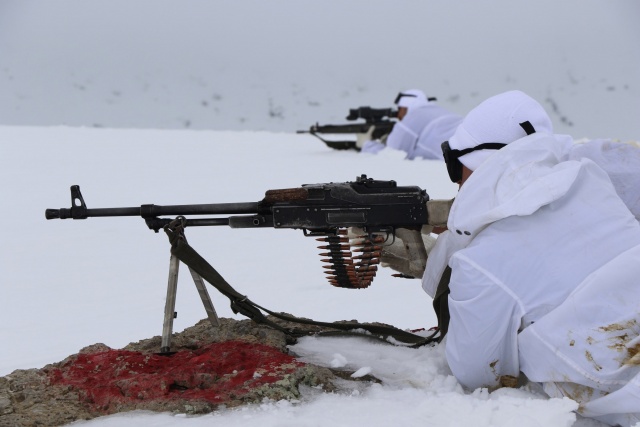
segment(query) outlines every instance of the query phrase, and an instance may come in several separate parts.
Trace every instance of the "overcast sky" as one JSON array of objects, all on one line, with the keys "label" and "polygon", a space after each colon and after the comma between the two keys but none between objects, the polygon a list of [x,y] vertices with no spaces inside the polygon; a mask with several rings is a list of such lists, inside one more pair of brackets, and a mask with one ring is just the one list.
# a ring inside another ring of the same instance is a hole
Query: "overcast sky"
[{"label": "overcast sky", "polygon": [[54,3],[34,0],[0,0],[0,124],[54,125],[59,124],[117,127],[134,127],[293,130],[317,122],[343,120],[348,108],[361,105],[390,106],[398,90],[417,87],[438,98],[443,105],[463,115],[485,98],[502,91],[517,88],[526,91],[544,104],[554,119],[557,131],[592,137],[639,138],[637,119],[640,109],[640,5],[636,0],[599,1],[593,0],[536,1],[504,0],[442,2],[406,0],[382,1],[280,1],[146,0],[58,0]]}]

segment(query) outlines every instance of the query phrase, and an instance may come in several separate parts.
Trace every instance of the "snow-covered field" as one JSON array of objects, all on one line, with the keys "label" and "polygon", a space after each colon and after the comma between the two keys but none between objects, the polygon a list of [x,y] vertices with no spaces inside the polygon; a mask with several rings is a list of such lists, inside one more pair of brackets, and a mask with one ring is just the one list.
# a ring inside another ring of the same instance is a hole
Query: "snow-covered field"
[{"label": "snow-covered field", "polygon": [[[161,333],[168,274],[169,245],[166,236],[149,231],[141,218],[90,218],[86,220],[45,220],[44,209],[70,207],[69,185],[79,184],[88,208],[201,203],[258,201],[267,189],[296,187],[305,183],[351,181],[362,173],[377,179],[394,179],[401,185],[420,185],[434,198],[451,198],[457,187],[448,181],[444,165],[436,161],[405,161],[399,152],[386,152],[378,156],[331,150],[311,136],[281,133],[174,130],[121,130],[66,128],[0,127],[0,195],[5,202],[6,224],[1,252],[3,279],[0,318],[0,375],[61,360],[85,346],[99,341],[115,348]],[[505,390],[490,394],[481,390],[466,394],[450,374],[440,347],[409,350],[356,339],[308,338],[292,349],[306,360],[373,374],[385,382],[344,395],[319,395],[310,389],[303,402],[267,402],[257,407],[192,418],[163,414],[130,413],[91,421],[87,425],[202,425],[217,422],[230,426],[256,425],[290,426],[416,425],[431,422],[436,425],[511,426],[517,421],[520,425],[571,426],[575,404],[568,400],[546,400],[530,390]],[[187,229],[188,240],[236,289],[265,307],[319,320],[382,321],[405,329],[435,326],[430,298],[422,291],[419,281],[393,278],[387,269],[382,269],[369,289],[361,290],[335,289],[325,281],[316,241],[295,230],[208,228]],[[174,331],[180,331],[206,316],[186,267],[180,271]],[[211,295],[219,315],[234,318],[226,299],[211,288]]]},{"label": "snow-covered field", "polygon": [[[141,218],[92,218],[82,221],[44,219],[45,208],[71,207],[69,186],[79,184],[88,208],[201,203],[251,202],[260,200],[268,189],[289,188],[308,183],[352,181],[361,173],[377,179],[394,179],[401,185],[419,185],[436,198],[453,197],[457,187],[446,180],[445,166],[438,162],[404,162],[398,152],[376,157],[332,150],[311,136],[260,132],[164,131],[0,127],[2,194],[8,218],[3,248],[2,342],[10,342],[12,352],[2,351],[0,374],[5,374],[16,368],[33,367],[61,359],[88,344],[100,342],[119,348],[134,340],[160,334],[169,264],[169,245],[166,235],[149,231]],[[187,229],[187,238],[237,289],[265,307],[322,320],[357,319],[363,321],[385,321],[404,328],[430,327],[436,324],[427,298],[417,280],[394,279],[383,272],[369,289],[360,291],[333,288],[326,282],[317,241],[296,230],[253,229],[231,229],[225,226]],[[206,316],[188,271],[182,268],[178,291],[176,332]],[[212,295],[220,316],[233,317],[225,297]]]}]

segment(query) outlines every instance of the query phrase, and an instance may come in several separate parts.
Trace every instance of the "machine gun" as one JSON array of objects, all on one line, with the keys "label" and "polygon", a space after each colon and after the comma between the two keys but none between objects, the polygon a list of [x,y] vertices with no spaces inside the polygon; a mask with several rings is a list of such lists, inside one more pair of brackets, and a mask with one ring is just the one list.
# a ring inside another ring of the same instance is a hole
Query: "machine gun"
[{"label": "machine gun", "polygon": [[[391,327],[354,323],[338,324],[312,321],[272,312],[254,303],[231,287],[210,264],[188,245],[184,233],[184,228],[200,226],[228,226],[232,228],[258,228],[263,227],[299,229],[307,236],[314,236],[324,244],[319,247],[329,283],[333,286],[352,289],[366,288],[373,282],[385,245],[400,245],[412,261],[424,268],[427,255],[421,232],[423,225],[441,226],[446,223],[450,201],[429,200],[427,192],[416,186],[398,186],[395,181],[380,181],[361,175],[355,182],[311,184],[289,189],[267,190],[264,199],[257,202],[158,206],[150,204],[133,207],[88,209],[78,185],[71,186],[71,208],[45,209],[45,219],[84,219],[95,217],[139,216],[144,219],[148,228],[157,232],[162,229],[167,233],[172,245],[161,349],[161,353],[169,353],[176,297],[178,268],[180,260],[188,266],[210,321],[214,327],[219,324],[217,315],[203,282],[203,278],[231,300],[231,309],[259,322],[294,336],[294,331],[285,329],[266,318],[260,310],[284,320],[343,330],[364,329],[375,334],[391,336],[400,341],[416,345],[432,342],[435,335],[425,338]],[[207,218],[185,218],[186,216],[216,216]],[[177,218],[162,218],[163,215],[177,215]],[[348,233],[356,229],[358,233]]]},{"label": "machine gun", "polygon": [[335,125],[330,124],[324,125],[315,124],[308,130],[301,130],[296,133],[308,133],[316,137],[325,143],[329,147],[340,150],[353,149],[360,152],[361,147],[357,145],[357,141],[347,140],[332,141],[322,137],[318,134],[366,134],[373,125],[372,139],[381,139],[390,133],[397,121],[391,120],[397,117],[397,111],[389,108],[377,109],[367,106],[363,106],[355,109],[350,109],[346,120],[351,121],[362,119],[364,122]]},{"label": "machine gun", "polygon": [[[150,204],[133,207],[88,209],[77,184],[71,187],[72,206],[68,208],[45,210],[46,219],[84,219],[92,217],[138,216],[144,219],[148,228],[157,232],[170,224],[175,219],[159,217],[169,215],[184,217],[184,227],[207,226],[228,226],[232,228],[258,228],[263,227],[301,229],[305,236],[314,236],[320,241],[324,242],[322,255],[330,284],[337,287],[361,289],[370,286],[377,270],[383,245],[394,241],[397,233],[419,235],[423,225],[443,225],[447,218],[430,218],[429,204],[437,201],[430,201],[427,192],[416,186],[398,186],[395,181],[380,181],[361,175],[355,182],[307,184],[297,188],[268,190],[262,200],[257,202],[181,205],[162,206]],[[411,240],[416,262],[426,261],[426,252],[420,238],[403,237],[403,241]],[[351,227],[362,231],[357,237],[347,233]],[[185,218],[194,215],[216,215],[210,218]]]}]

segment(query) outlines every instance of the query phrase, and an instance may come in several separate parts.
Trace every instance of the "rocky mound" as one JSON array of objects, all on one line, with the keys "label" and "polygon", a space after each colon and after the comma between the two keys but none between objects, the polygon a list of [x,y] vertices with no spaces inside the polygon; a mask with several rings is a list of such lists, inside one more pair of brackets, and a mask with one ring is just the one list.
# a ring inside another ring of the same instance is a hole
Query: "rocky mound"
[{"label": "rocky mound", "polygon": [[139,409],[193,414],[210,412],[221,406],[228,407],[260,402],[264,399],[296,399],[300,397],[299,387],[303,384],[331,391],[335,390],[336,373],[326,368],[299,362],[287,350],[287,337],[282,333],[246,320],[221,319],[221,327],[213,328],[206,319],[182,332],[173,335],[171,354],[159,354],[161,340],[160,336],[130,344],[122,349],[112,349],[103,344],[92,345],[58,363],[48,365],[41,369],[18,370],[0,379],[0,426],[58,426],[82,419],[90,419],[109,414]]}]

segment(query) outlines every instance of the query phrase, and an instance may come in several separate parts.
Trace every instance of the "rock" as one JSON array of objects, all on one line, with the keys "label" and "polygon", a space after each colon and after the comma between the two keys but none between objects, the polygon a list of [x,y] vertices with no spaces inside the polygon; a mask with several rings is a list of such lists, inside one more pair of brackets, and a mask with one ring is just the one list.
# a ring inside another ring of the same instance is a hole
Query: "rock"
[{"label": "rock", "polygon": [[[220,327],[214,329],[206,319],[180,333],[172,334],[171,355],[159,355],[161,340],[159,336],[129,344],[123,349],[112,349],[100,343],[86,347],[63,360],[40,369],[17,370],[0,379],[0,427],[29,426],[59,426],[78,420],[87,420],[108,414],[139,409],[154,411],[196,414],[211,412],[222,406],[227,408],[252,403],[262,402],[265,398],[276,400],[300,398],[300,386],[308,386],[327,391],[335,391],[336,374],[325,368],[297,361],[294,356],[288,353],[287,346],[291,339],[281,332],[249,321],[222,318]],[[304,326],[308,332],[317,332],[320,328]],[[283,326],[290,327],[287,323],[276,319],[270,319]]]}]

